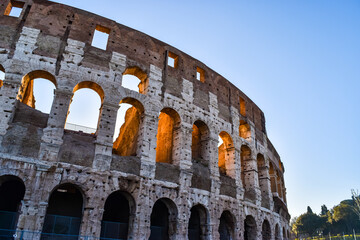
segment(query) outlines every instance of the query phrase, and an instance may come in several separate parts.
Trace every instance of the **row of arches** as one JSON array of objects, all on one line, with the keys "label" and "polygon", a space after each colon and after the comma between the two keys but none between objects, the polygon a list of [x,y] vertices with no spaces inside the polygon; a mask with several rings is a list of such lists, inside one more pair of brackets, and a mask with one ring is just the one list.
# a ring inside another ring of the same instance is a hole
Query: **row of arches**
[{"label": "row of arches", "polygon": [[[70,236],[76,239],[79,234],[83,216],[84,206],[84,200],[82,191],[77,185],[66,183],[57,187],[51,192],[41,233],[41,240]],[[132,237],[132,228],[136,213],[136,205],[132,196],[128,193],[124,191],[115,191],[108,196],[104,205],[104,210],[101,221],[101,226],[100,239],[127,239]],[[25,191],[24,183],[17,177],[8,175],[0,177],[0,192],[2,197],[0,200],[0,228],[10,230],[7,235],[11,236],[16,229],[18,214],[21,207],[21,201],[24,197]],[[171,200],[167,198],[160,198],[153,204],[150,220],[150,240],[165,240],[170,239],[177,234],[178,212],[176,204]],[[206,240],[210,235],[210,218],[208,210],[202,204],[197,204],[190,209],[190,215],[188,223],[188,231],[187,235],[189,240]],[[226,210],[222,212],[217,229],[220,239],[225,240],[235,239],[239,234],[236,230],[236,219],[230,211]],[[257,224],[253,216],[247,215],[244,221],[244,228],[243,232],[245,240],[253,240],[258,239]],[[263,240],[271,239],[272,231],[269,221],[265,219],[262,224],[262,228],[261,235]],[[281,239],[279,223],[275,225],[275,239]],[[283,227],[283,237],[285,240],[289,236]]]},{"label": "row of arches", "polygon": [[[120,156],[137,156],[138,154],[140,128],[144,123],[144,107],[140,101],[133,98],[128,97],[120,101],[120,106],[116,120],[113,147],[113,153]],[[95,133],[101,115],[102,107],[102,103],[105,97],[103,89],[96,83],[89,81],[83,81],[76,85],[73,90],[74,95],[70,104],[65,125],[65,129],[74,129],[73,119],[82,119],[87,123],[94,122],[96,127],[90,128],[80,128],[80,130]],[[175,164],[180,162],[180,150],[181,118],[175,110],[170,108],[163,108],[159,114],[158,121],[156,151],[156,162]],[[23,103],[33,108],[36,108],[35,90],[38,82],[41,87],[39,96],[43,96],[46,91],[53,92],[57,85],[55,77],[48,72],[39,70],[31,72],[23,77],[17,98]],[[257,160],[257,166],[251,166],[252,154],[250,148],[245,145],[241,147],[241,179],[245,189],[252,189],[254,184],[253,179],[246,178],[246,172],[257,171],[259,186],[263,193],[263,199],[269,198],[265,193],[270,190],[266,182],[269,177],[269,167],[262,155],[258,155]],[[200,120],[196,120],[193,124],[192,131],[191,155],[191,160],[203,163],[208,166],[211,153],[214,146],[211,142],[210,134],[210,130],[206,123]],[[218,137],[218,166],[220,174],[226,175],[232,178],[236,179],[235,152],[235,147],[231,136],[227,132],[221,131]],[[148,82],[147,74],[137,67],[125,69],[124,76],[131,76],[138,79],[138,92],[142,93],[146,93],[146,86]],[[285,198],[284,188],[284,182],[279,171],[277,171],[275,179],[271,181],[271,189],[279,194],[280,198]],[[249,140],[250,135],[245,135],[251,132],[249,125],[242,120],[240,124],[239,136]],[[91,102],[89,95],[97,96],[98,102]],[[77,102],[77,96],[86,96],[83,102]],[[48,105],[48,112],[50,112],[52,99],[47,101]],[[44,82],[48,82],[52,87],[47,86]],[[127,80],[123,78],[123,84]],[[134,82],[131,78],[129,82]]]}]

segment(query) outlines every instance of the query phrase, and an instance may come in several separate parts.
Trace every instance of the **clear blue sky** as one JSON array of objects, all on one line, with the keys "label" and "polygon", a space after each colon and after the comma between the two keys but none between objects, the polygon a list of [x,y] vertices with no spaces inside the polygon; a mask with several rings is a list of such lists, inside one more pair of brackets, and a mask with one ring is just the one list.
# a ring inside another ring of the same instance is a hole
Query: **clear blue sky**
[{"label": "clear blue sky", "polygon": [[108,0],[59,0],[59,2],[96,13],[143,32],[175,47],[198,59],[228,79],[249,96],[265,113],[268,134],[279,153],[285,165],[285,177],[289,210],[293,217],[305,212],[308,205],[318,214],[321,204],[325,204],[330,208],[351,195],[351,188],[360,189],[360,160],[359,155],[360,139],[360,1],[307,0],[289,1],[212,1],[208,0],[192,1],[188,0],[176,1],[140,0],[136,1]]}]

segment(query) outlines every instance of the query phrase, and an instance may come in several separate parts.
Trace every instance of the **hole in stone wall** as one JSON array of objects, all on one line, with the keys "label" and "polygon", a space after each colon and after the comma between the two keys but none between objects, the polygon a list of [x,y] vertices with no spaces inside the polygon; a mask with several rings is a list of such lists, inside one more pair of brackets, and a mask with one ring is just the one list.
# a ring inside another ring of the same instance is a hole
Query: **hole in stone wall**
[{"label": "hole in stone wall", "polygon": [[244,240],[257,240],[257,228],[255,219],[252,216],[248,215],[245,220],[244,223]]},{"label": "hole in stone wall", "polygon": [[109,35],[110,33],[110,29],[99,25],[97,25],[93,35],[92,43],[91,45],[98,48],[105,50],[106,50],[108,42]]},{"label": "hole in stone wall", "polygon": [[262,239],[265,240],[271,239],[271,228],[269,222],[265,219],[262,225]]},{"label": "hole in stone wall", "polygon": [[[0,225],[0,229],[9,229],[13,230],[16,229],[17,222],[18,218],[18,214],[21,209],[21,200],[23,199],[25,192],[25,187],[22,181],[16,177],[7,175],[9,176],[2,176],[0,179],[0,220],[1,218]],[[5,239],[12,239],[12,232],[2,231],[2,236]]]},{"label": "hole in stone wall", "polygon": [[202,82],[205,82],[205,71],[199,67],[197,67],[196,79]]},{"label": "hole in stone wall", "polygon": [[112,239],[127,239],[128,237],[129,222],[130,214],[130,206],[128,201],[126,197],[119,191],[110,194],[105,203],[103,217],[101,223],[101,238]]},{"label": "hole in stone wall", "polygon": [[244,99],[240,97],[240,114],[245,117],[246,115],[246,103]]},{"label": "hole in stone wall", "polygon": [[269,172],[271,183],[271,191],[274,193],[278,192],[277,191],[276,180],[276,176],[273,165],[270,161],[269,166]]},{"label": "hole in stone wall", "polygon": [[76,131],[80,131],[86,133],[90,133],[92,134],[96,132],[100,116],[102,100],[104,96],[101,88],[96,83],[90,82],[83,82],[74,87],[74,95],[70,104],[65,126],[65,129]]},{"label": "hole in stone wall", "polygon": [[206,239],[206,237],[208,233],[208,229],[207,212],[205,208],[201,205],[197,205],[191,208],[191,213],[188,226],[188,239],[191,240]]},{"label": "hole in stone wall", "polygon": [[11,0],[8,5],[4,13],[4,15],[8,16],[17,17],[17,18],[20,17],[22,10],[24,6],[24,2],[17,1],[13,0]]},{"label": "hole in stone wall", "polygon": [[56,81],[54,77],[50,73],[43,71],[33,71],[23,77],[21,87],[19,91],[18,98],[23,103],[31,107],[44,113],[48,114],[50,113],[54,97],[54,91],[56,87]]},{"label": "hole in stone wall", "polygon": [[139,68],[137,67],[130,67],[125,70],[123,74],[122,83],[122,87],[124,87],[142,94],[146,94],[148,85],[148,81],[147,74]]},{"label": "hole in stone wall", "polygon": [[134,99],[130,98],[126,98],[120,103],[120,107],[118,111],[117,116],[114,135],[113,153],[122,156],[136,156],[138,138],[141,121],[141,115],[143,111],[143,107],[140,102]]},{"label": "hole in stone wall", "polygon": [[178,56],[175,54],[169,51],[168,56],[168,65],[173,68],[177,68],[178,64]]},{"label": "hole in stone wall", "polygon": [[149,240],[170,239],[174,239],[177,223],[177,212],[176,205],[169,199],[162,198],[156,201],[153,207],[150,220],[152,221],[150,226],[151,232]]},{"label": "hole in stone wall", "polygon": [[218,165],[220,173],[226,175],[233,177],[235,177],[235,171],[234,173],[235,165],[235,154],[234,150],[235,151],[233,143],[231,136],[227,133],[223,131],[224,132],[221,132],[219,136],[218,157]]},{"label": "hole in stone wall", "polygon": [[192,139],[192,159],[195,160],[208,160],[209,156],[209,148],[208,144],[209,138],[209,130],[206,124],[199,120],[193,124]]},{"label": "hole in stone wall", "polygon": [[218,229],[218,231],[220,235],[220,239],[234,239],[234,225],[235,225],[233,216],[232,215],[229,211],[224,211],[221,216],[220,219],[220,223]]},{"label": "hole in stone wall", "polygon": [[251,130],[250,126],[246,121],[242,120],[240,120],[239,132],[239,136],[249,141],[251,140]]},{"label": "hole in stone wall", "polygon": [[58,234],[69,235],[73,235],[76,240],[79,233],[83,209],[83,198],[81,193],[74,185],[70,184],[64,184],[57,188],[64,191],[53,191],[50,196],[47,209],[43,226],[41,239],[53,239],[58,237],[57,233]]},{"label": "hole in stone wall", "polygon": [[180,118],[178,114],[175,110],[169,108],[165,108],[160,112],[158,126],[157,134],[156,157],[156,162],[173,163],[174,157],[175,157],[176,147],[178,146],[175,135],[176,135],[176,131],[179,127],[180,122]]}]

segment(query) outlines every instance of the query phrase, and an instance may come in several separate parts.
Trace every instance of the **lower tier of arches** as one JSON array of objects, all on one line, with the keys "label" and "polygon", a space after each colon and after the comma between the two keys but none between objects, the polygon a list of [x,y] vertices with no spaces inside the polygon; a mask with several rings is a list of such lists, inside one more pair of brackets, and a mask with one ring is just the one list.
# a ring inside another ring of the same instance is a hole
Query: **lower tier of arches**
[{"label": "lower tier of arches", "polygon": [[[193,240],[198,239],[246,239],[250,240],[261,239],[289,239],[289,223],[285,216],[242,200],[234,199],[212,192],[191,188],[185,180],[179,185],[152,179],[141,178],[134,175],[125,175],[119,172],[96,172],[91,169],[73,165],[60,163],[52,166],[21,162],[13,160],[0,158],[0,193],[7,198],[1,199],[0,206],[0,229],[12,235],[17,231],[22,234],[39,234],[30,236],[34,239],[54,239],[60,236],[67,236],[73,239],[77,239],[81,236],[88,236],[94,239],[185,239]],[[5,226],[7,221],[13,224]]]}]

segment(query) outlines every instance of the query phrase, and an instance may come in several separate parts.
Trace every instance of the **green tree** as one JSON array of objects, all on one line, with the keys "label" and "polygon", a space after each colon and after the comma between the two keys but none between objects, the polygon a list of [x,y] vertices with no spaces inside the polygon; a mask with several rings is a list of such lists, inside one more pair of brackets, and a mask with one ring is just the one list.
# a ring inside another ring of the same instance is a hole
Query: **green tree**
[{"label": "green tree", "polygon": [[352,200],[344,200],[338,205],[333,208],[333,212],[332,216],[333,220],[337,223],[332,222],[334,226],[341,231],[348,233],[351,233],[352,231],[358,224],[356,224],[358,217],[354,212],[353,210],[354,206]]},{"label": "green tree", "polygon": [[295,234],[300,235],[304,235],[313,236],[318,232],[316,231],[322,230],[323,226],[323,222],[321,218],[317,215],[313,213],[310,207],[307,208],[307,213],[303,214],[298,217],[293,225],[293,230]]},{"label": "green tree", "polygon": [[328,209],[326,205],[325,204],[321,206],[321,211],[320,215],[323,216],[327,216]]},{"label": "green tree", "polygon": [[354,203],[353,210],[358,217],[360,222],[360,198],[358,190],[355,191],[353,188],[351,191],[352,195],[352,199]]}]

